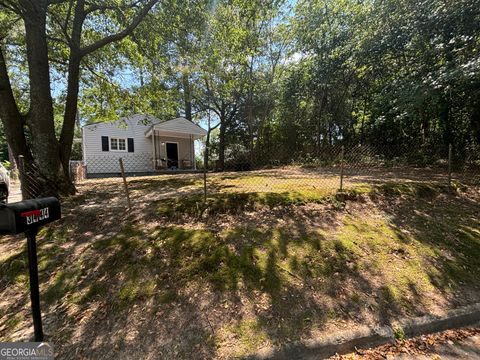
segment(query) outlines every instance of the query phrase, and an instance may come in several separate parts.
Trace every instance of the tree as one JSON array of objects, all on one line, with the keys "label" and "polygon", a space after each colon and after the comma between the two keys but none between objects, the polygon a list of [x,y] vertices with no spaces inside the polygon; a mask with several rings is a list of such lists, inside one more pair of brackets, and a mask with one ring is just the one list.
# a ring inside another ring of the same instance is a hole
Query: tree
[{"label": "tree", "polygon": [[217,169],[222,171],[225,167],[226,136],[228,128],[237,114],[238,110],[239,95],[242,91],[242,85],[240,81],[240,61],[243,55],[240,46],[245,35],[240,24],[238,9],[235,5],[225,2],[221,2],[216,5],[214,16],[210,18],[207,26],[208,33],[204,40],[200,55],[199,81],[201,86],[198,90],[196,99],[202,111],[215,114],[219,129],[218,140],[218,160]]},{"label": "tree", "polygon": [[276,141],[289,150],[290,157],[302,158],[315,151],[316,156],[320,156],[325,147],[339,142],[362,143],[387,156],[397,157],[401,154],[405,160],[417,163],[430,163],[446,155],[449,143],[453,145],[460,159],[467,146],[474,148],[479,139],[480,120],[479,101],[480,70],[478,60],[480,26],[478,20],[480,9],[477,0],[463,0],[456,2],[436,0],[416,2],[409,0],[356,1],[313,0],[298,2],[291,24],[295,35],[295,50],[301,60],[288,64],[278,100],[274,130]]},{"label": "tree", "polygon": [[176,113],[192,121],[199,110],[198,106],[195,102],[196,94],[196,84],[199,78],[199,66],[200,54],[205,40],[209,11],[212,5],[210,0],[167,0],[162,2],[163,6],[152,12],[152,16],[143,22],[138,32],[133,39],[138,46],[132,58],[141,53],[142,61],[132,61],[132,67],[136,68],[142,78],[146,75],[146,82],[140,87],[149,88],[150,96],[154,96],[156,90],[168,89],[168,96],[175,99]]},{"label": "tree", "polygon": [[[26,168],[37,168],[36,178],[28,177],[21,173],[24,194],[29,195],[30,182],[35,181],[36,196],[53,193],[64,194],[72,194],[75,190],[69,177],[68,168],[74,134],[82,61],[91,54],[114,42],[124,39],[138,26],[158,0],[151,0],[126,2],[108,1],[100,3],[84,0],[0,0],[0,12],[8,14],[1,17],[3,27],[0,42],[0,115],[8,142],[15,157],[23,154]],[[25,57],[19,60],[28,65],[28,108],[22,108],[21,99],[15,93],[10,77],[13,70],[9,71],[9,63],[15,63],[13,50],[24,50]],[[55,135],[54,106],[51,91],[51,75],[52,71],[63,71],[66,75],[66,92],[62,126],[59,138]],[[17,39],[20,32],[23,36],[23,42],[17,45],[13,40]],[[23,29],[19,26],[19,19],[23,24]]]},{"label": "tree", "polygon": [[0,162],[8,161],[9,159],[8,147],[3,129],[3,126],[0,122]]},{"label": "tree", "polygon": [[[282,42],[274,34],[280,27],[274,23],[279,20],[280,7],[284,1],[237,0],[232,2],[219,2],[215,9],[215,14],[208,20],[208,34],[205,38],[200,70],[201,85],[198,102],[203,109],[214,114],[219,128],[218,135],[218,158],[217,169],[224,170],[227,154],[226,147],[248,149],[250,162],[254,156],[256,141],[274,105],[272,85],[282,52],[281,46],[275,46]],[[240,152],[230,151],[238,156]]]}]

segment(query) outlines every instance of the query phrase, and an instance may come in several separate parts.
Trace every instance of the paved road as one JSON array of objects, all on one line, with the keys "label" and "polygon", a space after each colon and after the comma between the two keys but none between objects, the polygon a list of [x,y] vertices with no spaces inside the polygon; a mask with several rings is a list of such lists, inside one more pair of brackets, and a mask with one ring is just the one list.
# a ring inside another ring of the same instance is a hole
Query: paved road
[{"label": "paved road", "polygon": [[437,360],[480,359],[480,324],[476,324],[472,327],[448,330],[443,332],[430,334],[395,342],[394,343],[382,345],[378,347],[359,351],[358,352],[344,355],[337,355],[331,358],[333,360],[360,360],[358,359],[373,360],[383,359],[390,360]]},{"label": "paved road", "polygon": [[391,359],[402,360],[411,360],[415,359],[424,360],[440,359],[445,360],[456,359],[480,359],[480,335],[476,335],[465,339],[459,342],[454,342],[450,341],[444,344],[436,345],[428,355],[414,355],[416,356],[402,354],[394,357]]},{"label": "paved road", "polygon": [[20,182],[18,181],[14,182],[11,182],[10,187],[8,202],[10,203],[20,201],[22,200],[22,197],[20,187]]}]

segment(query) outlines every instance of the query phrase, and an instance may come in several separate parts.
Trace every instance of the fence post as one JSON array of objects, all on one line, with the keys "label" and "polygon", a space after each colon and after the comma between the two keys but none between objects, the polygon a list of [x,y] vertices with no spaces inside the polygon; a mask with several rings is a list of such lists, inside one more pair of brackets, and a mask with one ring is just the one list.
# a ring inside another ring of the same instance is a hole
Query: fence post
[{"label": "fence post", "polygon": [[340,171],[340,192],[344,191],[343,190],[343,186],[344,168],[344,147],[342,144],[341,148],[340,161],[341,166]]},{"label": "fence post", "polygon": [[129,195],[129,191],[128,186],[125,175],[123,160],[122,158],[119,158],[119,161],[121,173],[123,180],[124,187],[126,195],[127,200],[128,208],[131,209],[131,204]]},{"label": "fence post", "polygon": [[451,187],[452,175],[452,144],[449,144],[448,151],[448,186]]},{"label": "fence post", "polygon": [[23,155],[19,155],[18,158],[18,168],[23,171],[24,169],[24,157]]}]

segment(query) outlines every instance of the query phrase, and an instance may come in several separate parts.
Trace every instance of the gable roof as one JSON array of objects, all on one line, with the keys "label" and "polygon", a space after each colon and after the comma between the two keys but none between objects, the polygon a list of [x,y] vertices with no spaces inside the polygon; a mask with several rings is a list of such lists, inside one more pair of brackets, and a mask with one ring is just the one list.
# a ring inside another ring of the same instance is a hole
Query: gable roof
[{"label": "gable roof", "polygon": [[126,116],[114,121],[100,121],[84,125],[83,124],[82,128],[92,127],[90,126],[109,125],[120,126],[122,125],[133,126],[138,125],[139,122],[146,126],[159,123],[161,122],[159,119],[151,115],[137,114]]},{"label": "gable roof", "polygon": [[152,130],[169,133],[175,133],[193,135],[201,137],[207,135],[207,131],[196,124],[182,117],[181,117],[159,123],[153,125],[146,131],[145,136],[149,137]]}]

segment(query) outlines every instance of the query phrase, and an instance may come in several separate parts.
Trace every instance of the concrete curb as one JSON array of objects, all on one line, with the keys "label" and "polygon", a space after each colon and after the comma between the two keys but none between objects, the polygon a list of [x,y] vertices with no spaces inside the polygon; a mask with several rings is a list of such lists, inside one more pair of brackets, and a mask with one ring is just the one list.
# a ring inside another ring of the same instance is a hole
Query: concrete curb
[{"label": "concrete curb", "polygon": [[[385,326],[372,329],[367,327],[362,327],[354,331],[349,331],[322,338],[309,340],[304,342],[299,342],[291,343],[279,348],[266,348],[245,358],[247,359],[258,360],[273,359],[277,360],[298,359],[310,360],[327,358],[336,354],[343,354],[355,351],[355,349],[374,347],[388,343],[392,343],[395,339],[393,327],[388,326]],[[399,321],[395,329],[401,328],[407,337],[411,337],[429,333],[432,333],[476,324],[480,322],[480,303],[448,311],[445,315],[439,316],[425,316],[411,319],[407,319]]]},{"label": "concrete curb", "polygon": [[467,326],[480,322],[480,303],[471,305],[449,311],[441,317],[425,316],[399,322],[399,327],[401,327],[407,337],[412,337],[424,334],[437,332]]}]

